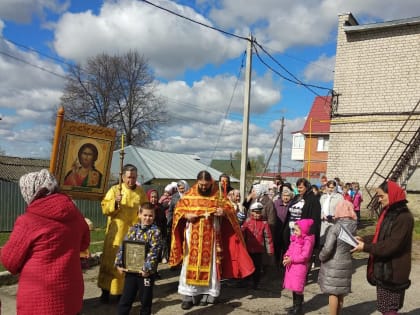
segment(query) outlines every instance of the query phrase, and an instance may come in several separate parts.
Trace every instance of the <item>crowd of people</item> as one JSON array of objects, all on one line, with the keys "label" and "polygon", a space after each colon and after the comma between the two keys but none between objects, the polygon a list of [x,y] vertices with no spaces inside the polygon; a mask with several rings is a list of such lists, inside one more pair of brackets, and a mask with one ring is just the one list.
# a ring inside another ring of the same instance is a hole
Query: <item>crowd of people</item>
[{"label": "crowd of people", "polygon": [[[140,314],[152,314],[154,283],[159,280],[158,265],[168,263],[172,271],[179,273],[178,293],[182,296],[181,308],[185,310],[216,303],[222,291],[222,281],[228,281],[236,287],[249,287],[257,291],[265,274],[279,272],[283,281],[278,287],[292,291],[293,303],[286,311],[288,315],[304,314],[304,291],[308,273],[316,264],[320,263],[318,283],[322,293],[327,294],[330,315],[341,314],[345,296],[351,292],[351,281],[353,270],[352,253],[362,251],[370,254],[367,268],[368,282],[377,288],[377,308],[382,314],[393,315],[403,306],[405,290],[410,286],[411,248],[414,219],[406,204],[405,192],[395,182],[387,181],[377,188],[378,199],[382,206],[374,236],[362,238],[357,236],[363,199],[358,182],[344,183],[337,178],[329,180],[324,176],[320,180],[320,185],[314,185],[304,178],[300,178],[293,184],[285,182],[280,178],[268,183],[256,182],[242,201],[240,191],[232,187],[229,176],[223,173],[216,181],[206,169],[198,173],[195,183],[190,187],[185,179],[167,184],[161,197],[156,189],[145,191],[137,181],[138,175],[136,166],[128,164],[123,167],[122,183],[111,187],[102,201],[102,210],[107,219],[104,244],[97,284],[102,291],[100,298],[101,303],[118,303],[118,314],[129,314],[138,291],[141,303]],[[18,218],[9,240],[1,250],[1,260],[4,266],[13,273],[20,275],[17,303],[18,314],[31,314],[35,309],[38,314],[76,314],[81,311],[83,299],[83,281],[79,253],[85,253],[89,245],[89,229],[80,212],[68,196],[60,193],[56,179],[46,170],[22,176],[20,183],[22,194],[28,206],[25,214]],[[129,242],[141,245],[143,252],[129,253]],[[354,245],[342,237],[343,231],[354,236]],[[55,271],[38,278],[38,270],[46,268]],[[128,260],[140,262],[140,267],[128,267]]]}]

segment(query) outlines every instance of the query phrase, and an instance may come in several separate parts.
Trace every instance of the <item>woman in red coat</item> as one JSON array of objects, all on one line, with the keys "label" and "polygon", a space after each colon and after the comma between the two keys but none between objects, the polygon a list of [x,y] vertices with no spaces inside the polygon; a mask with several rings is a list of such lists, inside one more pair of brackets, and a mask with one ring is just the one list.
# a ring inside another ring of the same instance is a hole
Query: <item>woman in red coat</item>
[{"label": "woman in red coat", "polygon": [[29,173],[21,177],[19,182],[22,195],[28,205],[25,213],[16,220],[13,230],[8,241],[1,250],[1,259],[3,266],[13,274],[20,274],[17,295],[17,315],[32,314],[54,315],[59,314],[78,314],[82,308],[84,287],[80,259],[80,252],[88,248],[90,241],[89,228],[80,212],[71,199],[66,195],[59,193],[57,180],[44,168],[39,172]]}]

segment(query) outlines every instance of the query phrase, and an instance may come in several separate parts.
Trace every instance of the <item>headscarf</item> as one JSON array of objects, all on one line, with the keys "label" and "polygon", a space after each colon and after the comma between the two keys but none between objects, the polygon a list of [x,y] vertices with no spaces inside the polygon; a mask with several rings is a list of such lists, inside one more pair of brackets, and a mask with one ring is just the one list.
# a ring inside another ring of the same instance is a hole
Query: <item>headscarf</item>
[{"label": "headscarf", "polygon": [[179,189],[178,192],[181,198],[185,193],[187,193],[188,192],[190,188],[188,182],[185,180],[179,180],[177,183],[177,187],[180,186],[184,186],[184,193],[179,192]]},{"label": "headscarf", "polygon": [[[406,200],[406,196],[404,191],[399,185],[392,181],[387,181],[388,189],[388,206],[384,207],[379,217],[377,222],[374,236],[372,242],[373,244],[377,243],[379,236],[382,223],[384,219],[388,212],[389,207],[394,204],[398,202]],[[374,278],[373,271],[373,267],[375,258],[371,253],[369,256],[367,268],[367,277],[369,284],[376,285]]]},{"label": "headscarf", "polygon": [[151,189],[147,190],[146,194],[149,202],[151,202],[151,194],[154,192],[156,192],[157,196],[157,200],[159,200],[159,194],[157,190],[155,189]]},{"label": "headscarf", "polygon": [[28,173],[22,176],[19,181],[20,190],[23,198],[28,205],[35,200],[57,192],[59,187],[57,181],[53,175],[46,169],[42,169],[41,171]]},{"label": "headscarf", "polygon": [[350,218],[354,220],[358,219],[354,210],[354,207],[352,203],[346,200],[340,200],[337,204],[335,209],[335,213],[334,215],[336,219],[341,218]]},{"label": "headscarf", "polygon": [[258,183],[253,185],[253,188],[256,194],[256,198],[258,199],[262,197],[262,196],[267,194],[268,193],[268,189],[266,185],[264,184]]},{"label": "headscarf", "polygon": [[407,200],[406,199],[406,195],[405,192],[398,184],[393,181],[388,181],[388,195],[389,203],[388,207],[398,202]]}]

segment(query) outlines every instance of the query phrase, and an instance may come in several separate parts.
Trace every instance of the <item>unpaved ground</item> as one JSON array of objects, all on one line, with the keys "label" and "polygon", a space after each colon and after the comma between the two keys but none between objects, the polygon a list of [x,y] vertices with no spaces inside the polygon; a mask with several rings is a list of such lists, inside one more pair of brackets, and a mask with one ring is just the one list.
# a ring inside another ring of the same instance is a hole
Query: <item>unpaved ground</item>
[{"label": "unpaved ground", "polygon": [[[215,314],[219,315],[230,314],[285,314],[284,308],[291,305],[291,293],[285,290],[281,292],[281,275],[273,270],[269,275],[264,275],[260,290],[254,290],[247,288],[233,288],[223,284],[222,292],[219,303],[211,306],[201,307],[194,307],[187,311],[183,311],[180,306],[181,301],[177,291],[178,273],[168,269],[167,265],[162,265],[160,271],[163,279],[156,282],[153,309],[154,314],[171,315],[175,314],[206,315]],[[365,280],[366,262],[366,255],[359,253],[354,261],[355,271],[352,282],[353,292],[344,299],[345,306],[342,315],[357,315],[380,314],[375,309],[375,288],[369,285]],[[85,272],[85,301],[82,315],[101,315],[116,314],[116,304],[102,305],[98,299],[100,292],[96,285],[96,277],[98,273],[98,267],[94,267]],[[414,242],[414,252],[417,259],[413,261],[413,268],[411,274],[412,285],[406,293],[405,307],[401,310],[401,314],[420,315],[420,301],[419,297],[420,287],[420,242]],[[310,273],[308,284],[305,289],[305,311],[307,315],[328,314],[328,297],[321,294],[316,282],[317,270]],[[3,303],[2,310],[3,315],[15,315],[15,303],[16,285],[0,286],[0,295]],[[136,302],[131,314],[139,314],[139,306]]]}]

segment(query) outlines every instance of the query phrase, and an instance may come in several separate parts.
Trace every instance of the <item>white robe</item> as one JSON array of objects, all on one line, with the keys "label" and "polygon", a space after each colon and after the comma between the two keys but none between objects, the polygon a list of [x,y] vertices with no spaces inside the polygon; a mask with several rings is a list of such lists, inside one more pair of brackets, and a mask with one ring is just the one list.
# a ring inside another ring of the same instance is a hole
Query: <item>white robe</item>
[{"label": "white robe", "polygon": [[[205,294],[215,297],[218,297],[220,293],[220,282],[217,278],[216,265],[216,242],[213,242],[212,261],[212,265],[210,273],[211,278],[208,286],[200,286],[190,285],[186,283],[187,264],[189,257],[189,250],[188,245],[190,241],[191,229],[191,225],[187,224],[185,233],[186,249],[186,253],[184,257],[181,271],[179,279],[178,293],[183,295],[190,296],[195,296]],[[214,220],[214,226],[216,231],[220,230],[220,224],[218,220]]]}]

